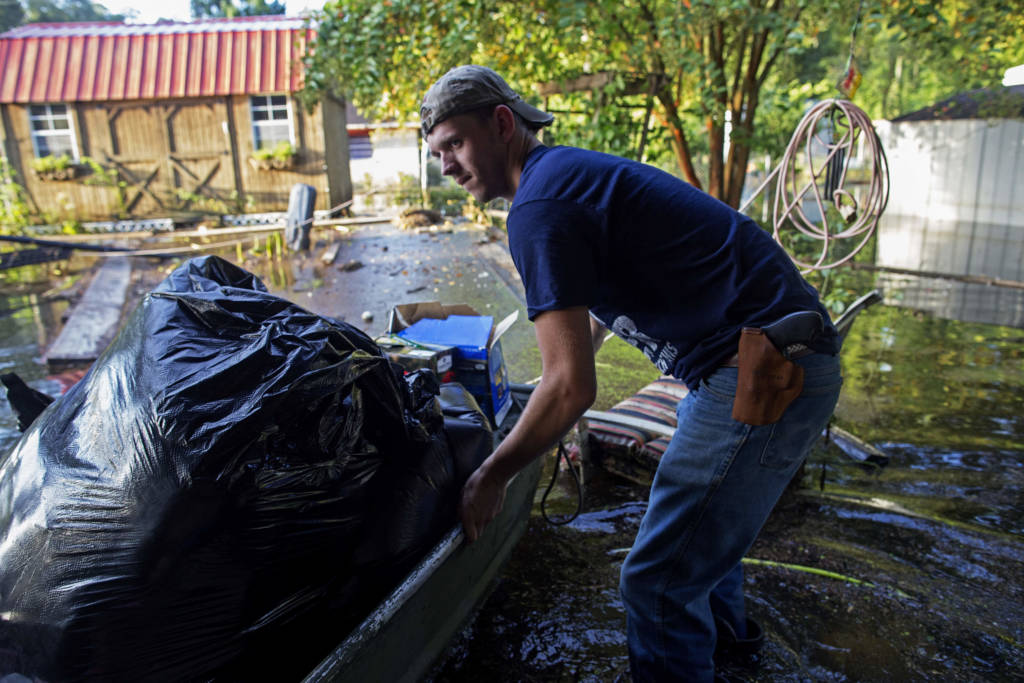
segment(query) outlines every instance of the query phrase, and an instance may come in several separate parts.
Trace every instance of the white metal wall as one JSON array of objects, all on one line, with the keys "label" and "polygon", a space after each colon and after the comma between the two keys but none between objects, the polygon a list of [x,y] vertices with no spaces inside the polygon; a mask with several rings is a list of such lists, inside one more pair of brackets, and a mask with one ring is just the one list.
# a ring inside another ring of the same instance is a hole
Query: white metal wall
[{"label": "white metal wall", "polygon": [[419,178],[419,141],[416,129],[401,129],[383,129],[372,131],[371,136],[373,151],[369,158],[350,160],[351,175],[355,182],[362,182],[368,175],[375,187],[385,187],[398,183],[401,174]]},{"label": "white metal wall", "polygon": [[890,202],[878,228],[878,265],[957,274],[981,275],[1024,281],[1024,120],[942,120],[922,122],[879,122],[875,124],[888,158],[891,182]]}]

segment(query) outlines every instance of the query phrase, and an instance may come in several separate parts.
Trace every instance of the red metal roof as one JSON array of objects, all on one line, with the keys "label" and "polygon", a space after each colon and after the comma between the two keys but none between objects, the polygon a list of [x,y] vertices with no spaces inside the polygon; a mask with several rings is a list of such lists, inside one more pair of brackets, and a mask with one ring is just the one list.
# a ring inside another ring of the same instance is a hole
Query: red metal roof
[{"label": "red metal roof", "polygon": [[105,22],[25,25],[0,35],[0,103],[30,103],[148,99],[293,92],[301,87],[301,57],[315,34],[306,19],[277,16],[254,17],[151,24],[128,24]]}]

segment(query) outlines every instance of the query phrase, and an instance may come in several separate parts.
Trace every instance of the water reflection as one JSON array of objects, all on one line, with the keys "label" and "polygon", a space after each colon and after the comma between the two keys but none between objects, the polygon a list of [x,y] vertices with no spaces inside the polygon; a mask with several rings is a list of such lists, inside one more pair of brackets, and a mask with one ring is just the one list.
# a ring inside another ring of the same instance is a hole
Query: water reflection
[{"label": "water reflection", "polygon": [[885,290],[893,293],[886,298],[886,303],[923,311],[938,317],[965,322],[972,322],[1020,328],[1024,328],[1024,289],[961,282],[947,279],[912,277],[883,273],[880,277],[880,285]]},{"label": "water reflection", "polygon": [[[61,316],[67,308],[67,302],[59,299],[47,299],[39,295],[49,290],[51,284],[48,270],[36,267],[17,283],[9,283],[0,290],[0,373],[16,373],[32,388],[52,396],[60,395],[60,385],[49,377],[42,362],[41,354],[48,332],[59,327]],[[0,460],[21,436],[17,426],[17,419],[6,400],[0,402]]]}]

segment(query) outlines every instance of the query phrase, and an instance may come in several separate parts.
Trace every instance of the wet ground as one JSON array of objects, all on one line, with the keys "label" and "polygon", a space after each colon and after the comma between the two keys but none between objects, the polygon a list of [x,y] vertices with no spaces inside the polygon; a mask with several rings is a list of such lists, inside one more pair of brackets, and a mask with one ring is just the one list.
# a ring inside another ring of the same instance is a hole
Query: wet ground
[{"label": "wet ground", "polygon": [[[749,612],[766,628],[767,644],[757,660],[727,664],[723,669],[737,677],[759,681],[1021,680],[1024,663],[1024,514],[1021,401],[1024,397],[1024,337],[1020,330],[934,319],[905,309],[880,306],[861,315],[843,351],[845,388],[835,422],[881,449],[891,460],[882,468],[855,463],[834,444],[823,444],[813,453],[799,483],[788,492],[750,552],[745,566]],[[499,588],[438,680],[497,680],[610,681],[626,668],[622,608],[615,590],[619,568],[642,515],[645,490],[596,475],[587,486],[587,513],[569,527],[552,527],[535,517]],[[566,487],[564,511],[571,509],[572,488]]]},{"label": "wet ground", "polygon": [[[856,464],[834,444],[824,444],[813,453],[800,481],[782,501],[747,558],[749,612],[765,626],[768,641],[757,661],[730,664],[729,673],[759,681],[1021,680],[1024,669],[1024,431],[1024,330],[943,320],[890,306],[875,306],[859,317],[842,353],[846,382],[835,422],[883,451],[891,461],[883,468]],[[437,681],[598,681],[627,680],[623,614],[616,590],[618,570],[644,510],[645,489],[590,470],[585,477],[585,514],[567,526],[551,526],[537,513],[493,594],[434,675]],[[519,309],[520,321],[501,339],[512,381],[525,382],[539,375],[539,356],[507,254],[488,232],[462,224],[417,232],[381,225],[339,230],[317,229],[311,254],[276,257],[275,245],[261,236],[219,253],[259,274],[271,289],[317,312],[343,319],[374,335],[383,332],[390,305],[403,301],[463,302],[497,318]],[[0,293],[0,369],[17,372],[35,388],[56,395],[69,378],[51,373],[38,359],[52,336],[91,263],[85,259],[9,276]],[[601,391],[596,408],[606,408],[657,375],[633,350],[613,340],[597,356]],[[573,490],[564,474],[548,503],[553,514],[574,508]],[[137,268],[135,296],[145,293],[173,263]],[[5,402],[0,402],[0,453],[18,437]],[[333,264],[324,264],[319,255],[336,241],[341,247]]]}]

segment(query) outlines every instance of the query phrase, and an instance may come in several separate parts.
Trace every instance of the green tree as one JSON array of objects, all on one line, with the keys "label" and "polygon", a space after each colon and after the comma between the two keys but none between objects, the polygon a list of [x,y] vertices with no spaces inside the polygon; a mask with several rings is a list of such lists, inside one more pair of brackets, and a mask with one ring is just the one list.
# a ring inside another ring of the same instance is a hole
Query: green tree
[{"label": "green tree", "polygon": [[865,15],[865,25],[858,38],[858,55],[864,67],[864,85],[857,101],[875,118],[891,118],[929,105],[959,92],[982,88],[999,88],[1006,68],[1024,63],[1024,4],[1000,0],[978,0],[969,2],[918,0],[890,0]]},{"label": "green tree", "polygon": [[86,0],[25,0],[24,7],[24,23],[60,22],[117,21],[123,21],[127,15],[109,12],[102,4]]},{"label": "green tree", "polygon": [[284,3],[273,0],[269,2],[265,0],[243,0],[237,5],[231,0],[189,0],[192,18],[229,18],[239,16],[278,15],[285,13],[286,9]]},{"label": "green tree", "polygon": [[[725,4],[706,0],[663,4],[633,0],[526,0],[480,3],[464,0],[441,2],[338,0],[327,4],[319,18],[318,50],[308,62],[310,88],[343,88],[360,108],[379,111],[380,94],[388,96],[382,107],[398,117],[415,113],[422,90],[445,68],[470,60],[494,66],[516,85],[563,82],[562,93],[551,96],[551,108],[569,111],[590,110],[590,120],[577,127],[610,146],[638,136],[634,132],[653,118],[660,123],[680,173],[690,182],[734,204],[738,202],[759,105],[760,91],[780,60],[792,60],[814,44],[810,38],[852,4],[847,0],[787,4],[781,0],[764,5],[757,0]],[[706,130],[704,172],[699,174],[692,139]],[[726,120],[732,127],[731,145],[725,150]]]},{"label": "green tree", "polygon": [[24,10],[18,0],[0,0],[0,33],[21,24],[24,18]]},{"label": "green tree", "polygon": [[875,109],[889,107],[898,92],[909,103],[909,85],[896,89],[887,50],[896,50],[928,86],[929,97],[942,90],[997,84],[1003,69],[1020,54],[1022,10],[999,0],[929,2],[922,0],[688,0],[668,4],[645,0],[446,0],[428,3],[411,0],[331,0],[316,17],[318,36],[314,52],[306,59],[307,101],[314,101],[322,92],[339,91],[368,115],[414,119],[424,89],[445,70],[460,63],[475,62],[495,67],[519,92],[543,94],[548,108],[557,114],[554,139],[672,164],[684,179],[733,205],[738,205],[752,151],[780,149],[809,100],[837,95],[835,84],[845,67],[856,17],[861,16],[856,51],[869,76],[858,99]]}]

